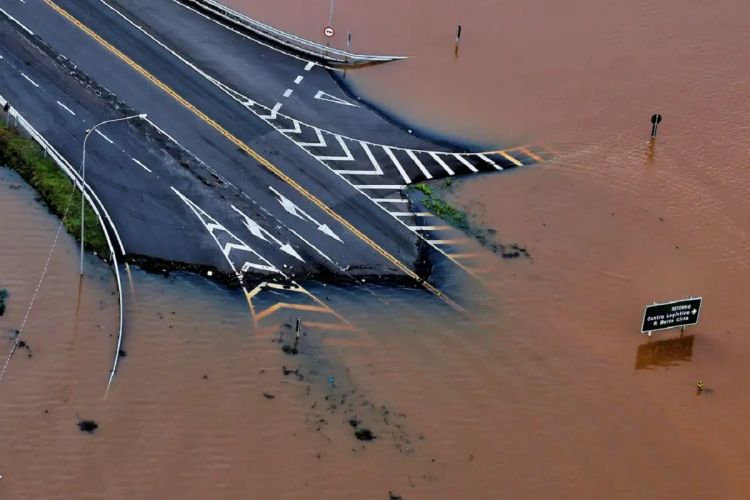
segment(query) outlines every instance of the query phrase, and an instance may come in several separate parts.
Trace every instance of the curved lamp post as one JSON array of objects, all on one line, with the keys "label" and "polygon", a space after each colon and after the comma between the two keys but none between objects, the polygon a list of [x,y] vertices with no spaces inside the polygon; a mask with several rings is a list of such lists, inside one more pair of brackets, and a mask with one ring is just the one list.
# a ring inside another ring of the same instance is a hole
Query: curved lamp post
[{"label": "curved lamp post", "polygon": [[82,179],[81,186],[82,197],[81,204],[81,238],[80,275],[83,275],[84,243],[85,211],[85,201],[84,192],[86,187],[85,174],[86,148],[87,141],[91,133],[95,131],[99,127],[107,124],[129,120],[137,118],[145,119],[148,115],[144,114],[139,114],[121,118],[103,121],[86,130],[86,134],[84,138],[81,167],[81,175]]}]

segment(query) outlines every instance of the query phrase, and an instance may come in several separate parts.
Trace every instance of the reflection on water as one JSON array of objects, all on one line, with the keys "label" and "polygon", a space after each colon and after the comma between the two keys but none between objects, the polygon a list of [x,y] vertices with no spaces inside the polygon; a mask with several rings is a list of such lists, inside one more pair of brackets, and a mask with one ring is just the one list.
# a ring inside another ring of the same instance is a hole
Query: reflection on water
[{"label": "reflection on water", "polygon": [[647,369],[655,366],[662,367],[666,367],[673,366],[677,364],[690,361],[693,354],[694,335],[682,336],[664,340],[652,341],[642,344],[638,347],[635,364],[635,369]]}]

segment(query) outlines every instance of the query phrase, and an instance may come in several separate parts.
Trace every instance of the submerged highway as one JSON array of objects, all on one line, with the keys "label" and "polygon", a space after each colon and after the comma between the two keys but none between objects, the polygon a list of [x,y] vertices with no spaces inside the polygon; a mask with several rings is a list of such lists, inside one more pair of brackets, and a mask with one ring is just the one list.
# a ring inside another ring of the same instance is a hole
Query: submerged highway
[{"label": "submerged highway", "polygon": [[546,152],[530,147],[474,153],[416,136],[354,95],[343,84],[337,70],[318,60],[272,46],[232,25],[221,23],[189,4],[172,0],[14,0],[3,3],[0,14],[0,95],[23,116],[76,168],[80,162],[82,141],[87,129],[102,121],[144,112],[148,117],[98,128],[88,144],[86,181],[101,201],[110,221],[107,230],[127,260],[149,259],[215,269],[224,274],[238,274],[249,289],[262,282],[286,282],[303,278],[347,280],[372,279],[419,283],[437,295],[441,294],[428,280],[434,263],[453,260],[457,231],[410,201],[404,189],[410,184],[453,176],[500,171],[542,161]]}]

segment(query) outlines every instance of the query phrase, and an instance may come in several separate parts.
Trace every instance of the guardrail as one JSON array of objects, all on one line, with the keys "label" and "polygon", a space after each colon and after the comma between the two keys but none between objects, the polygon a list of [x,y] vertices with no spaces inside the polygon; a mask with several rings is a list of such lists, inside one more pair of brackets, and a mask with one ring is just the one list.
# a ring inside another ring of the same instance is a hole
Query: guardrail
[{"label": "guardrail", "polygon": [[46,153],[70,179],[74,186],[83,193],[86,200],[94,212],[102,228],[111,254],[112,264],[118,290],[119,314],[117,343],[112,366],[108,379],[107,387],[108,391],[115,375],[119,360],[123,340],[124,310],[121,276],[117,259],[117,251],[110,237],[105,219],[109,222],[109,226],[113,232],[122,253],[124,252],[119,234],[104,206],[88,183],[82,189],[82,180],[80,175],[58,151],[19,113],[11,105],[6,112],[4,107],[9,103],[0,95],[0,112],[9,123],[11,118],[15,121],[14,127],[19,128],[40,145]]},{"label": "guardrail", "polygon": [[278,29],[248,17],[214,0],[178,0],[183,3],[195,6],[203,11],[249,31],[259,37],[288,49],[323,61],[332,65],[353,66],[388,62],[407,58],[403,56],[371,55],[356,54],[317,43]]}]

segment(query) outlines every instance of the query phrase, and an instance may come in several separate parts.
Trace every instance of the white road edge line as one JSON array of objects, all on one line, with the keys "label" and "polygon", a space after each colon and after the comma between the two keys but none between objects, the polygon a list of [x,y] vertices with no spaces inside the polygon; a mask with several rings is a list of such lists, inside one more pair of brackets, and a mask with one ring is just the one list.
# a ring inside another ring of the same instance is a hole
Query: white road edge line
[{"label": "white road edge line", "polygon": [[27,32],[29,35],[34,36],[34,32],[32,31],[8,13],[4,9],[0,8],[0,12],[4,13],[3,14],[14,22]]}]

